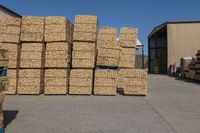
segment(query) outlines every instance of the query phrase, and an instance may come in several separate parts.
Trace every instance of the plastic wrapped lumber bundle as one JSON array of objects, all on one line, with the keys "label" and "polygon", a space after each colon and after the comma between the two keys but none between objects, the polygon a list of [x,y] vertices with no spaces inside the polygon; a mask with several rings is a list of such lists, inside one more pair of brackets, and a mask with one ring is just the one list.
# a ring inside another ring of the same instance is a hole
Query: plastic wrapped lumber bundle
[{"label": "plastic wrapped lumber bundle", "polygon": [[93,84],[93,70],[87,69],[71,69],[70,74],[70,79],[69,94],[80,95],[90,95],[92,94]]},{"label": "plastic wrapped lumber bundle", "polygon": [[27,94],[38,95],[42,93],[43,93],[43,81],[44,75],[42,70],[38,69],[20,69],[19,72],[18,87],[18,91],[17,89],[18,94]]},{"label": "plastic wrapped lumber bundle", "polygon": [[59,94],[66,95],[68,93],[69,81],[69,69],[46,69],[45,71],[45,75],[44,84],[45,82],[44,90],[44,94]]},{"label": "plastic wrapped lumber bundle", "polygon": [[96,69],[95,71],[95,75],[94,90],[94,94],[97,95],[116,95],[117,82],[116,78],[117,80],[117,71],[109,69]]},{"label": "plastic wrapped lumber bundle", "polygon": [[72,53],[71,49],[72,49],[70,44],[67,42],[50,42],[52,43],[48,43],[46,44],[45,61],[45,68],[71,68],[71,51]]},{"label": "plastic wrapped lumber bundle", "polygon": [[142,69],[129,69],[129,74],[128,72],[125,76],[125,79],[124,84],[125,82],[124,90],[124,94],[127,95],[145,95],[143,96],[147,95],[147,74],[146,70]]},{"label": "plastic wrapped lumber bundle", "polygon": [[98,21],[97,16],[93,16],[81,15],[77,15],[75,19],[75,23],[73,37],[73,41],[81,41],[96,42],[97,36],[98,25]]},{"label": "plastic wrapped lumber bundle", "polygon": [[22,43],[21,53],[20,58],[20,68],[43,68],[44,66],[44,56],[43,54],[45,45],[42,43]]},{"label": "plastic wrapped lumber bundle", "polygon": [[124,27],[120,29],[120,46],[124,47],[128,47],[135,48],[136,46],[137,37],[138,33],[138,29],[136,28],[130,28]]},{"label": "plastic wrapped lumber bundle", "polygon": [[19,18],[1,18],[0,21],[0,42],[15,43],[19,43],[20,41],[20,33],[21,19]]},{"label": "plastic wrapped lumber bundle", "polygon": [[67,42],[71,44],[72,44],[73,25],[66,17],[62,16],[49,16],[45,18],[45,42]]}]

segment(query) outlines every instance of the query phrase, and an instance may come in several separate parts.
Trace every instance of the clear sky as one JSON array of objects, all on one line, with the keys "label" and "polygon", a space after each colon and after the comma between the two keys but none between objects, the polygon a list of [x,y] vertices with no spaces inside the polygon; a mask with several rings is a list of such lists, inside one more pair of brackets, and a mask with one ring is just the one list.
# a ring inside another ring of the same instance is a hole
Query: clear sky
[{"label": "clear sky", "polygon": [[147,55],[147,37],[148,35],[154,27],[164,22],[168,21],[191,20],[200,20],[200,0],[136,0],[76,0],[0,0],[1,4],[22,15],[53,16],[51,15],[61,16],[65,16],[73,22],[74,22],[74,17],[78,14],[97,15],[99,20],[99,26],[110,26],[118,28],[123,27],[135,27],[139,28],[139,37],[142,42],[145,46],[145,52]]}]

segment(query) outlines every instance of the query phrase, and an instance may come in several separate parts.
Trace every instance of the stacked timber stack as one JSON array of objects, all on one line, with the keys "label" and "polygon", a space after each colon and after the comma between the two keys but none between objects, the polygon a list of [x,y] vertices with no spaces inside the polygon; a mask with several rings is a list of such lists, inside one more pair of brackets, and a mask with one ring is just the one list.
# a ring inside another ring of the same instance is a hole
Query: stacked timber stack
[{"label": "stacked timber stack", "polygon": [[8,77],[6,75],[5,70],[7,70],[8,64],[8,50],[4,49],[0,49],[0,128],[3,128],[4,124],[3,125],[3,120],[4,120],[2,108],[3,108],[3,104],[5,96],[4,97],[4,92],[7,91],[8,87]]},{"label": "stacked timber stack", "polygon": [[134,68],[135,64],[135,53],[136,43],[137,39],[138,29],[134,28],[121,28],[120,33],[120,39],[119,41],[121,48],[120,60],[119,64],[120,68],[130,68],[130,69]]},{"label": "stacked timber stack", "polygon": [[2,18],[4,19],[0,19],[0,47],[8,50],[8,60],[9,58],[8,67],[8,75],[10,83],[6,92],[5,90],[5,94],[16,94],[17,90],[17,78],[19,66],[19,62],[20,48],[21,44],[20,43],[20,39],[21,23],[21,19],[17,18]]},{"label": "stacked timber stack", "polygon": [[73,36],[73,41],[72,62],[72,69],[70,73],[70,83],[69,94],[84,94],[88,95],[92,94],[93,85],[94,71],[96,64],[96,44],[97,36],[98,24],[98,20],[96,16],[91,16],[77,15],[75,19],[75,24]]},{"label": "stacked timber stack", "polygon": [[196,62],[195,58],[193,58],[189,65],[189,78],[195,80],[196,72]]},{"label": "stacked timber stack", "polygon": [[44,84],[45,82],[44,90],[44,94],[61,94],[65,95],[68,93],[69,81],[69,74],[71,66],[71,58],[72,44],[73,24],[64,17],[60,16],[60,17],[56,16],[52,16],[50,17],[46,17],[45,20],[46,25],[45,26],[45,40],[46,44],[45,59],[45,75]]},{"label": "stacked timber stack", "polygon": [[45,47],[44,40],[44,23],[45,25],[44,17],[28,16],[23,16],[22,19],[21,32],[20,39],[22,43],[21,49],[20,60],[20,65],[18,83],[18,88],[17,90],[18,94],[35,94],[37,95],[42,93],[43,91],[43,77],[44,57],[44,51]]},{"label": "stacked timber stack", "polygon": [[196,70],[196,75],[195,79],[198,81],[200,81],[200,50],[198,50],[196,56],[196,66],[195,64]]},{"label": "stacked timber stack", "polygon": [[95,72],[95,77],[94,90],[94,94],[97,95],[116,95],[117,77],[117,71],[109,69],[96,69]]},{"label": "stacked timber stack", "polygon": [[98,35],[97,46],[98,51],[97,60],[97,67],[95,71],[94,93],[96,95],[116,95],[116,90],[117,86],[116,81],[117,73],[116,69],[117,69],[119,65],[120,49],[119,45],[117,43],[117,30],[116,28],[108,27],[102,27]]},{"label": "stacked timber stack", "polygon": [[99,34],[98,33],[97,47],[98,51],[97,60],[97,66],[100,67],[106,67],[106,68],[110,67],[114,68],[118,67],[119,63],[120,52],[120,48],[117,43],[117,29],[115,28],[107,27],[103,27],[102,29],[101,27]]}]

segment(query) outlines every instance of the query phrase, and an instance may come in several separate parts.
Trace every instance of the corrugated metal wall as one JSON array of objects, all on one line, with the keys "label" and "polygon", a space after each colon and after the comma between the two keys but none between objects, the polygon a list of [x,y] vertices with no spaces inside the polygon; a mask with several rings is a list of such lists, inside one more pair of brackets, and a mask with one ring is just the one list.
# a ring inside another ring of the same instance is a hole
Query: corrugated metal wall
[{"label": "corrugated metal wall", "polygon": [[180,64],[180,58],[184,56],[195,56],[195,54],[200,47],[200,23],[187,23],[183,24],[168,24],[167,28],[168,32],[168,65],[176,63],[176,64]]}]

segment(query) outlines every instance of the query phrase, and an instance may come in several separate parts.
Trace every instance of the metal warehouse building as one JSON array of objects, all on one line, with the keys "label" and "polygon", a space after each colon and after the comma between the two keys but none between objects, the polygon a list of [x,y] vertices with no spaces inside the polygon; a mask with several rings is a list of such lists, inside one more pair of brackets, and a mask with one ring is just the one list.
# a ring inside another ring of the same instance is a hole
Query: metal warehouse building
[{"label": "metal warehouse building", "polygon": [[168,67],[172,64],[177,63],[175,64],[180,64],[180,58],[186,56],[194,56],[198,49],[200,49],[200,21],[183,21],[179,22],[167,22],[160,25],[153,29],[153,31],[149,34],[148,38],[148,42],[149,68],[149,72],[154,74],[156,70],[159,73],[166,74],[167,72]]}]

